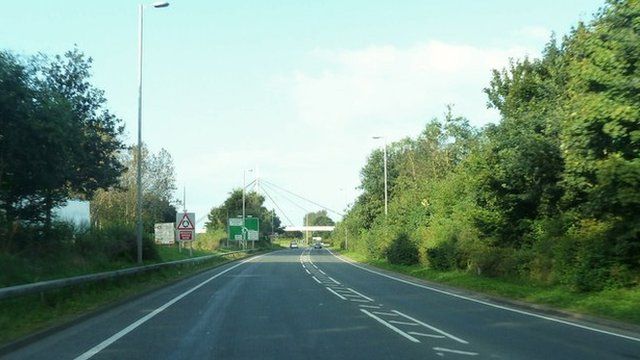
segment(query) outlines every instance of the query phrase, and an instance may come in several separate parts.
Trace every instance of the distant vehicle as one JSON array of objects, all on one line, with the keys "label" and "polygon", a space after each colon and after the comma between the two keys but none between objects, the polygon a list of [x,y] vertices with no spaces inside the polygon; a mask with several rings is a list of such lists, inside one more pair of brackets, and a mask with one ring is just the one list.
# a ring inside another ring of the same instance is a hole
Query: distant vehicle
[{"label": "distant vehicle", "polygon": [[313,247],[315,248],[313,249],[322,249],[322,243],[316,242],[318,243],[315,243]]},{"label": "distant vehicle", "polygon": [[290,248],[293,249],[295,248],[296,250],[298,247],[298,246],[297,242],[293,241],[290,244]]}]

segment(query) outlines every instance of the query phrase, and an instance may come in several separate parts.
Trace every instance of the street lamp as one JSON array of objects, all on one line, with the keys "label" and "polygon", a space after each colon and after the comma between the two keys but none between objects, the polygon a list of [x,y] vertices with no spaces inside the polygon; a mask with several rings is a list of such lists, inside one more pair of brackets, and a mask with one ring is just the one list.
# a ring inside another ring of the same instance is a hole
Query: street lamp
[{"label": "street lamp", "polygon": [[[142,147],[142,72],[143,40],[143,18],[144,4],[139,4],[138,51],[138,128],[138,139],[137,154],[138,158],[137,165],[137,207],[136,211],[137,225],[137,232],[136,236],[137,240],[137,261],[140,265],[142,262],[142,233],[143,229],[142,222]],[[169,2],[156,2],[150,5],[155,8],[163,8],[169,6]]]},{"label": "street lamp", "polygon": [[[246,216],[245,209],[245,200],[246,180],[246,175],[247,171],[249,172],[253,172],[253,169],[247,169],[243,170],[243,178],[242,199],[242,217],[243,229],[247,228],[246,227],[245,220]],[[246,238],[242,240],[246,241]],[[243,230],[243,234],[245,233]]]},{"label": "street lamp", "polygon": [[346,191],[344,188],[340,188],[339,190],[344,193],[345,203],[345,214],[343,215],[342,222],[344,224],[345,230],[345,250],[348,250],[348,229],[346,223],[345,224],[346,215],[348,208],[347,196]]},{"label": "street lamp", "polygon": [[384,154],[384,197],[385,217],[388,213],[388,195],[387,174],[387,146],[386,137],[382,136],[374,136],[371,138],[376,139],[383,139],[384,141],[384,146],[383,150]]}]

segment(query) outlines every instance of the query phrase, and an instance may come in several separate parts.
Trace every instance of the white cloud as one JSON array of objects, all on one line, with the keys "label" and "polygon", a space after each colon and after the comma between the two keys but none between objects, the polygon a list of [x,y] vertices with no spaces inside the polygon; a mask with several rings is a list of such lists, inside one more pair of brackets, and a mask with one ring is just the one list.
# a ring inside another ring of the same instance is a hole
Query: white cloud
[{"label": "white cloud", "polygon": [[375,46],[352,50],[336,50],[318,49],[309,54],[321,64],[320,71],[298,70],[289,75],[288,81],[299,118],[308,124],[324,129],[341,128],[345,130],[367,126],[378,131],[390,126],[404,131],[424,123],[426,119],[442,114],[445,104],[455,104],[457,110],[477,124],[483,124],[495,118],[495,113],[486,109],[486,98],[481,90],[488,85],[491,69],[504,67],[510,58],[536,55],[536,51],[520,46],[505,48],[482,48],[461,44],[451,44],[439,41],[430,41],[405,48],[388,45]]}]

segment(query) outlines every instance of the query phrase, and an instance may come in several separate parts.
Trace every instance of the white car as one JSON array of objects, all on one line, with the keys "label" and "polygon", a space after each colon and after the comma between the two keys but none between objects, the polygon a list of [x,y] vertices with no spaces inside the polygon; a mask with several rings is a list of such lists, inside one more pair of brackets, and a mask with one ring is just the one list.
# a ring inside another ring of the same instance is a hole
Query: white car
[{"label": "white car", "polygon": [[297,249],[298,247],[298,246],[297,242],[291,242],[290,245],[290,249],[295,249],[293,248]]}]

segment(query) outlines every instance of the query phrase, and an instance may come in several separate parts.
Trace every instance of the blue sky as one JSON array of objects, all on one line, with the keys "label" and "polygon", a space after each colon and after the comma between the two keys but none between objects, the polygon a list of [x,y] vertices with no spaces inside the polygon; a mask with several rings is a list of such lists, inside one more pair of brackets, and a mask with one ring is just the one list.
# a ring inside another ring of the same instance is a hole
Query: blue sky
[{"label": "blue sky", "polygon": [[[359,173],[368,153],[380,144],[370,138],[374,135],[385,135],[390,141],[418,134],[428,119],[443,114],[446,104],[454,104],[454,110],[479,126],[498,119],[496,112],[486,109],[482,88],[487,86],[491,69],[506,64],[509,57],[538,56],[552,31],[561,36],[580,20],[588,21],[604,1],[598,0],[479,1],[473,0],[423,1],[184,1],[176,0],[167,8],[145,10],[144,112],[143,137],[154,152],[164,147],[174,156],[179,187],[187,186],[187,207],[201,217],[213,206],[221,203],[232,188],[241,186],[243,169],[257,167],[261,177],[338,211],[358,195]],[[0,12],[0,47],[25,55],[37,53],[57,54],[76,46],[94,58],[94,84],[106,91],[110,109],[125,121],[128,142],[135,140],[136,120],[137,3],[123,0],[101,1],[5,1]],[[275,196],[288,217],[299,226],[305,211]],[[318,210],[310,204],[299,204],[309,210]]]}]

